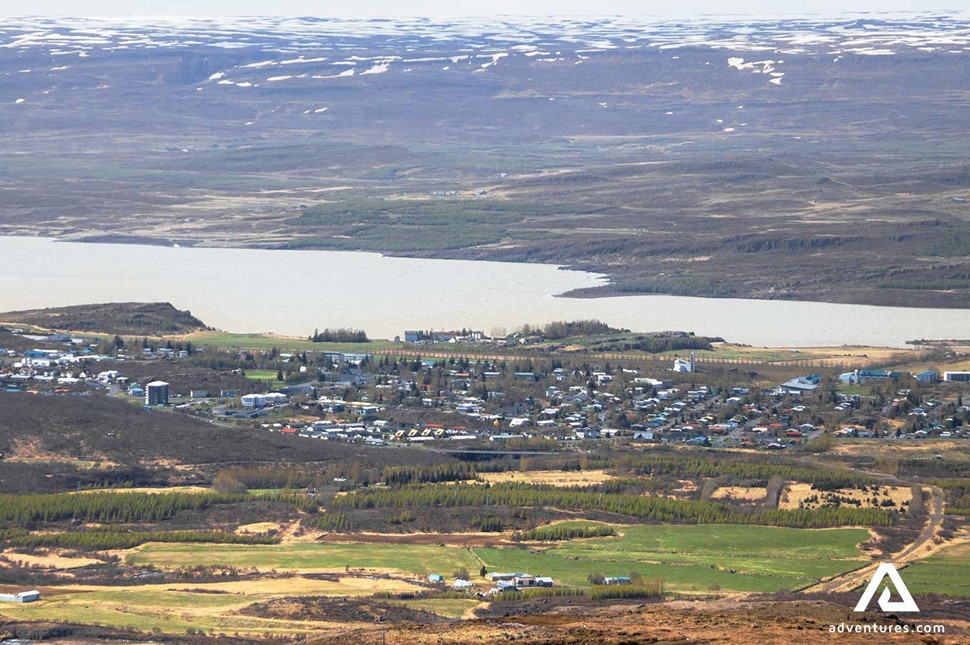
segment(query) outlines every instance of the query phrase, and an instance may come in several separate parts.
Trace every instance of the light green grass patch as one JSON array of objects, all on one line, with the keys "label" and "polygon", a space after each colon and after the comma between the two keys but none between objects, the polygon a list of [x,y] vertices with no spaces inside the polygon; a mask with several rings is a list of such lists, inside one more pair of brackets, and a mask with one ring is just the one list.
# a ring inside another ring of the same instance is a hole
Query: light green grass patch
[{"label": "light green grass patch", "polygon": [[[376,340],[365,343],[315,343],[303,338],[253,333],[232,333],[217,331],[203,331],[186,336],[182,339],[201,347],[210,347],[222,350],[270,350],[274,347],[283,352],[305,351],[322,352],[327,351],[357,353],[372,353],[402,346],[386,340]],[[307,330],[308,335],[314,330]]]},{"label": "light green grass patch", "polygon": [[2,615],[23,620],[92,624],[133,629],[146,632],[157,629],[167,633],[183,633],[190,629],[214,633],[233,633],[273,635],[310,634],[314,629],[308,622],[268,619],[238,615],[229,610],[245,605],[251,598],[236,595],[202,594],[156,591],[127,590],[116,592],[82,592],[59,594],[38,602],[21,605],[10,603],[0,607]]},{"label": "light green grass patch", "polygon": [[938,594],[951,596],[970,597],[970,543],[949,547],[930,557],[915,562],[900,572],[909,590],[914,594]]},{"label": "light green grass patch", "polygon": [[244,373],[247,379],[258,381],[277,381],[277,370],[245,370]]},{"label": "light green grass patch", "polygon": [[151,564],[164,567],[213,566],[255,567],[261,570],[272,569],[294,571],[313,569],[340,571],[346,567],[405,571],[423,575],[434,573],[449,575],[452,571],[465,567],[470,571],[478,569],[480,565],[467,549],[432,545],[413,545],[331,544],[254,545],[260,548],[245,548],[251,545],[147,544],[128,554],[127,561],[132,564]]},{"label": "light green grass patch", "polygon": [[262,570],[339,570],[345,567],[408,571],[420,575],[436,573],[448,576],[461,566],[475,573],[483,561],[489,571],[522,571],[538,575],[550,575],[561,584],[587,586],[589,574],[626,575],[635,570],[643,576],[662,576],[670,589],[702,591],[716,585],[726,590],[751,591],[772,591],[799,588],[819,579],[856,568],[867,560],[857,546],[870,537],[865,529],[837,529],[815,530],[726,525],[664,526],[615,526],[620,536],[567,541],[548,549],[508,548],[466,548],[431,545],[327,544],[258,545],[194,545],[150,544],[131,551],[127,559],[130,564],[152,564],[159,567],[208,566],[256,567]]},{"label": "light green grass patch", "polygon": [[[634,571],[642,575],[663,577],[668,588],[679,590],[703,590],[716,585],[726,590],[749,591],[773,591],[798,588],[818,579],[855,568],[866,559],[857,546],[870,537],[864,529],[813,530],[765,527],[715,525],[683,526],[659,525],[655,526],[614,526],[619,536],[566,541],[550,549],[539,551],[507,549],[475,549],[476,554],[486,562],[490,571],[523,571],[537,575],[549,575],[569,585],[586,585],[588,574],[627,575]],[[567,522],[566,525],[584,525],[588,522]]]}]

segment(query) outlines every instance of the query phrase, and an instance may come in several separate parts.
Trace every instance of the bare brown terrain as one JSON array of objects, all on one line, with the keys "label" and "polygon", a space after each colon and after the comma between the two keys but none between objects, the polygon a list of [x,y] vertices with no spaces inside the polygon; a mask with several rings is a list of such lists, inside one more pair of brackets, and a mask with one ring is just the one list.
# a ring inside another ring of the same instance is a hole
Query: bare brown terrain
[{"label": "bare brown terrain", "polygon": [[[787,601],[772,603],[703,600],[680,603],[586,607],[566,606],[549,610],[544,613],[464,621],[459,623],[384,626],[355,630],[307,640],[308,645],[325,645],[349,642],[424,643],[461,644],[507,641],[542,645],[565,644],[579,645],[649,643],[665,644],[682,643],[739,644],[752,643],[777,645],[843,642],[848,643],[871,644],[876,638],[879,643],[965,643],[968,623],[965,618],[951,623],[951,636],[918,637],[914,635],[831,634],[828,626],[846,622],[859,622],[847,607],[822,600]],[[894,625],[894,619],[881,619],[884,624]],[[878,619],[868,617],[869,624]]]},{"label": "bare brown terrain", "polygon": [[[245,42],[233,26],[189,22],[182,26],[66,24],[36,19],[10,25],[0,38],[0,72],[9,74],[0,95],[0,120],[6,125],[0,145],[0,233],[96,242],[380,251],[398,255],[558,263],[611,275],[611,284],[578,295],[641,293],[798,299],[930,307],[970,307],[970,178],[964,150],[968,121],[962,98],[970,67],[962,52],[964,24],[955,18],[918,17],[887,20],[762,22],[743,40],[731,23],[614,25],[606,21],[490,25],[480,34],[452,25],[383,25],[384,33],[328,21],[263,21],[247,25]],[[95,38],[84,58],[71,46]]]}]

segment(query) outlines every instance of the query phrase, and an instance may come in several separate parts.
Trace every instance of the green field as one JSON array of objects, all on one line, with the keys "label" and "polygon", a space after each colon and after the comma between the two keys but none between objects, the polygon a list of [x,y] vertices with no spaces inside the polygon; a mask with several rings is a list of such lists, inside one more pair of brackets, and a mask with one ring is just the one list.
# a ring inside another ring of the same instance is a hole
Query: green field
[{"label": "green field", "polygon": [[800,588],[818,579],[856,568],[865,560],[857,545],[870,537],[864,529],[806,530],[768,527],[707,525],[699,526],[616,526],[620,536],[569,541],[548,549],[508,548],[466,548],[426,545],[318,544],[264,545],[189,545],[150,544],[130,552],[127,561],[132,564],[150,564],[162,567],[212,565],[287,570],[362,568],[399,570],[419,574],[439,573],[447,576],[462,566],[475,573],[484,562],[489,571],[519,571],[551,576],[564,585],[586,586],[588,574],[627,575],[633,570],[645,576],[662,576],[670,590],[703,591],[715,585],[725,590],[748,591],[769,591]]},{"label": "green field", "polygon": [[701,525],[697,526],[616,526],[619,536],[570,541],[540,553],[510,549],[479,549],[475,551],[494,570],[524,570],[537,575],[549,575],[569,585],[586,585],[586,575],[595,572],[604,575],[627,575],[633,570],[645,576],[662,576],[670,589],[689,591],[704,590],[715,584],[726,590],[747,591],[769,591],[798,588],[820,578],[830,576],[857,567],[864,559],[856,545],[869,538],[868,532],[861,529],[812,530],[743,526]]},{"label": "green field", "polygon": [[422,575],[433,573],[448,575],[462,566],[477,571],[481,565],[467,549],[434,545],[336,544],[301,544],[255,545],[265,548],[198,548],[192,544],[148,544],[131,552],[126,559],[130,564],[151,564],[162,567],[213,566],[255,567],[261,570],[305,571],[310,570],[342,570],[346,567],[404,571]]},{"label": "green field", "polygon": [[133,629],[145,632],[157,629],[167,633],[183,633],[190,629],[203,630],[209,633],[274,635],[311,634],[314,626],[302,621],[277,620],[238,615],[237,610],[251,603],[271,597],[258,594],[245,595],[200,593],[159,590],[147,586],[114,591],[94,591],[59,593],[39,602],[20,605],[8,602],[1,608],[4,615],[13,618],[30,620],[57,621],[101,625]]},{"label": "green field", "polygon": [[[646,577],[661,577],[667,590],[690,593],[717,590],[758,592],[800,588],[822,577],[853,569],[866,561],[857,546],[870,535],[863,529],[812,530],[745,526],[631,526],[613,525],[619,535],[513,548],[469,548],[431,544],[327,544],[301,543],[277,545],[149,544],[128,551],[127,563],[167,568],[221,566],[281,572],[342,571],[346,568],[402,571],[424,578],[429,573],[442,573],[449,582],[453,571],[465,567],[482,589],[488,583],[477,575],[482,562],[491,571],[519,571],[552,576],[560,586],[588,586],[588,574],[627,575],[634,571]],[[0,615],[16,619],[75,622],[82,616],[85,623],[178,634],[190,631],[261,636],[306,636],[332,628],[325,615],[308,620],[257,617],[238,613],[250,603],[299,596],[369,596],[378,591],[413,592],[420,588],[403,579],[389,579],[359,574],[339,581],[327,581],[298,575],[218,582],[126,586],[117,588],[65,586],[45,588],[41,602],[25,604],[4,603]],[[968,572],[966,547],[947,551],[905,570],[904,577],[915,592],[933,591],[965,596]],[[448,617],[460,617],[479,603],[474,598],[446,598],[383,601],[429,611]],[[588,520],[566,524],[589,525]]]},{"label": "green field", "polygon": [[[209,347],[221,350],[270,350],[274,347],[281,351],[310,351],[321,352],[328,351],[354,353],[371,353],[386,350],[401,346],[390,341],[378,340],[365,343],[315,343],[304,338],[300,338],[254,333],[233,333],[214,331],[203,331],[184,336],[182,340],[191,342],[197,347]],[[308,334],[314,331],[308,329]]]},{"label": "green field", "polygon": [[963,544],[947,548],[932,556],[914,563],[902,571],[901,575],[909,590],[915,594],[925,594],[929,593],[953,596],[970,597],[970,544]]},{"label": "green field", "polygon": [[[240,610],[251,604],[274,599],[298,596],[366,597],[383,588],[384,581],[374,580],[362,585],[345,585],[297,577],[266,580],[217,583],[130,586],[121,588],[87,587],[83,588],[47,588],[41,601],[27,604],[5,603],[0,607],[0,615],[16,619],[92,624],[133,629],[144,632],[156,630],[171,634],[184,633],[189,630],[211,634],[236,634],[262,636],[307,636],[332,626],[326,615],[305,619],[271,618],[240,614]],[[443,598],[442,599],[390,600],[380,601],[429,611],[445,617],[459,617],[479,603],[475,599]],[[404,587],[413,591],[417,587]]]},{"label": "green field", "polygon": [[246,370],[245,373],[246,378],[257,381],[276,381],[277,374],[277,370]]}]

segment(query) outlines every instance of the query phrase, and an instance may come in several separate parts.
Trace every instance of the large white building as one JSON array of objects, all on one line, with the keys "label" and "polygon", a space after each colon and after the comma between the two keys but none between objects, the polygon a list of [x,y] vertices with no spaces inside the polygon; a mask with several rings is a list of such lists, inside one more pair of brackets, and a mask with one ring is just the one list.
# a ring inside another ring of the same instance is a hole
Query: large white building
[{"label": "large white building", "polygon": [[154,381],[147,384],[145,388],[145,402],[147,406],[165,405],[169,405],[169,383],[162,381]]},{"label": "large white building", "polygon": [[694,352],[691,352],[689,356],[689,360],[678,358],[674,359],[673,371],[678,372],[687,373],[695,371],[696,361],[696,357]]},{"label": "large white building", "polygon": [[249,394],[241,396],[241,403],[243,407],[256,408],[261,408],[276,405],[281,405],[287,403],[289,397],[282,393],[269,393],[265,394]]},{"label": "large white building", "polygon": [[970,371],[945,371],[943,374],[943,380],[946,382],[970,382]]}]

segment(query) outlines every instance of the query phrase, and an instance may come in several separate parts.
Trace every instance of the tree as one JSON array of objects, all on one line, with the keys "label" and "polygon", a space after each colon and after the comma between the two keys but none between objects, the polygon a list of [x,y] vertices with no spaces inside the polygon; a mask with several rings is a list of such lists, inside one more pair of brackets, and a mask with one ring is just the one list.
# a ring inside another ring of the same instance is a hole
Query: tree
[{"label": "tree", "polygon": [[230,473],[226,471],[220,471],[214,478],[212,484],[213,488],[222,493],[233,494],[245,493],[247,490],[246,486]]},{"label": "tree", "polygon": [[283,381],[284,377],[283,373],[281,369],[279,369],[277,373],[276,378],[278,381]]},{"label": "tree", "polygon": [[486,577],[487,573],[487,569],[485,565],[483,564],[480,569],[479,573],[480,577]]},{"label": "tree", "polygon": [[352,462],[349,473],[349,477],[356,485],[362,485],[366,475],[364,465],[359,461],[354,461]]}]

